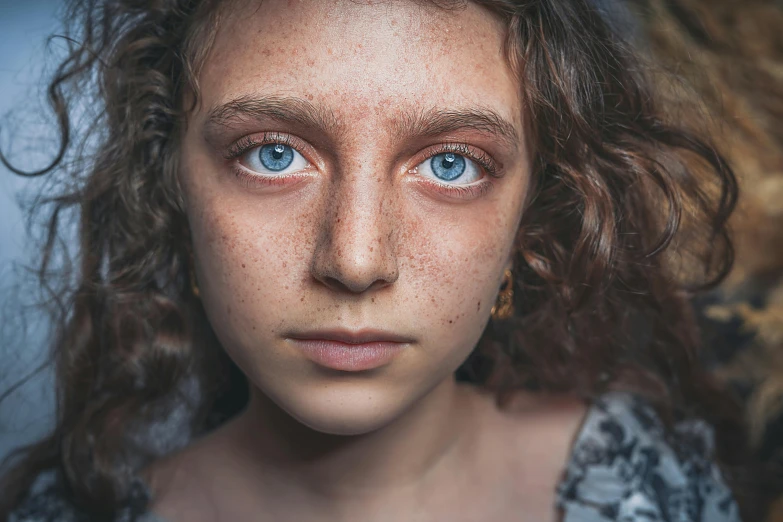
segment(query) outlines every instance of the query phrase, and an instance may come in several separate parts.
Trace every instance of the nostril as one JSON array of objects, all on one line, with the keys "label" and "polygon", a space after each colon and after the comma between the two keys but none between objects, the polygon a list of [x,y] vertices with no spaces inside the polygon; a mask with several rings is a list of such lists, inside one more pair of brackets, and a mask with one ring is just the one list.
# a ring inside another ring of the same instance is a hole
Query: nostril
[{"label": "nostril", "polygon": [[311,273],[315,280],[334,291],[355,294],[382,288],[394,283],[398,276],[398,271],[395,244],[391,232],[392,224],[390,220],[381,218],[377,212],[371,212],[366,209],[367,201],[363,202],[365,206],[348,208],[343,200],[342,216],[328,216],[321,224],[321,230],[313,253]]},{"label": "nostril", "polygon": [[[354,279],[343,278],[324,275],[320,277],[316,277],[320,282],[335,292],[357,294],[369,291],[377,290],[388,286],[393,283],[396,278],[381,277],[370,280],[358,278]],[[368,285],[366,281],[371,281]]]},{"label": "nostril", "polygon": [[321,278],[321,279],[324,284],[331,289],[340,292],[348,292],[352,293],[351,288],[346,284],[341,281],[337,278],[328,276]]}]

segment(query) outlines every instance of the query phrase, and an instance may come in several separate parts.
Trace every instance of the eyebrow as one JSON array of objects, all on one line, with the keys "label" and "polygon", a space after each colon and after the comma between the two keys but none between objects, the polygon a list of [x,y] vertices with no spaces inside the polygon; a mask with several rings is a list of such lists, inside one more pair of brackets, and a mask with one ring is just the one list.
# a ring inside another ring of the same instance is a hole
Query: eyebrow
[{"label": "eyebrow", "polygon": [[333,133],[341,132],[343,127],[333,113],[319,108],[308,101],[300,98],[269,96],[257,97],[246,95],[234,99],[210,110],[205,123],[204,133],[208,137],[218,133],[220,129],[262,118],[270,118],[281,122],[298,124],[305,127],[319,129],[326,132]]},{"label": "eyebrow", "polygon": [[492,109],[485,107],[475,107],[463,109],[431,109],[415,113],[404,114],[402,118],[396,121],[393,130],[397,136],[435,136],[467,129],[473,130],[490,135],[514,148],[518,147],[520,139],[514,125]]},{"label": "eyebrow", "polygon": [[[269,118],[285,123],[290,123],[334,135],[344,132],[346,125],[330,110],[318,107],[307,100],[295,97],[261,96],[244,95],[210,110],[206,120],[204,132],[208,138],[218,133],[220,129],[258,119]],[[419,111],[401,110],[400,116],[396,118],[390,130],[395,138],[435,136],[468,129],[487,134],[506,143],[514,148],[518,147],[520,138],[514,125],[495,111],[486,107],[477,106],[463,109],[443,109],[435,108]]]}]

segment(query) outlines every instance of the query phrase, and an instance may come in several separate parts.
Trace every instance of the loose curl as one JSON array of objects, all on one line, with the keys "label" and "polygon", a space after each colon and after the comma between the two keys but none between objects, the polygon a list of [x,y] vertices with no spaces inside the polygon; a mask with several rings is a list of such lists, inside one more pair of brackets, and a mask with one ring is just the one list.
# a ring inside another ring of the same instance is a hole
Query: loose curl
[{"label": "loose curl", "polygon": [[[515,317],[489,326],[477,348],[459,370],[459,376],[493,390],[501,402],[520,388],[566,392],[589,399],[613,387],[645,394],[669,424],[692,415],[705,418],[718,428],[718,457],[732,484],[745,481],[738,407],[701,369],[698,359],[699,336],[688,300],[694,291],[716,285],[730,270],[733,254],[725,225],[737,199],[737,183],[730,167],[705,139],[665,115],[657,105],[640,61],[588,0],[479,0],[507,24],[507,58],[518,73],[535,161],[530,196],[515,243]],[[59,122],[61,145],[51,166],[28,174],[3,163],[20,175],[69,174],[72,189],[48,200],[50,220],[38,275],[58,303],[52,355],[57,372],[57,418],[52,435],[9,456],[1,490],[0,521],[21,501],[37,474],[50,467],[60,471],[77,505],[95,516],[111,516],[132,497],[131,483],[142,466],[204,432],[244,405],[247,382],[220,347],[188,282],[190,237],[177,177],[178,142],[189,112],[198,104],[198,71],[208,54],[223,7],[215,0],[74,0],[66,18],[79,24],[66,36],[72,48],[49,86],[49,99]],[[90,131],[97,142],[92,155],[71,171],[65,159],[73,143],[68,99],[86,94],[97,97],[99,114]],[[79,211],[79,266],[74,285],[56,285],[51,264],[64,211],[73,208]],[[147,434],[184,404],[185,439],[156,444]],[[758,502],[745,502],[738,493],[747,520]],[[194,105],[182,106],[187,93]]]}]

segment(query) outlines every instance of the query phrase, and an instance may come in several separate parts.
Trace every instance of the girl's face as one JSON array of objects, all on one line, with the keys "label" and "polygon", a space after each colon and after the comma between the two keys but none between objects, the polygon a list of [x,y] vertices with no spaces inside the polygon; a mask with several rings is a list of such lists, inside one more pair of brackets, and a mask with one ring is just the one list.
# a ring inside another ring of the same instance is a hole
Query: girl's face
[{"label": "girl's face", "polygon": [[182,144],[181,173],[192,231],[201,299],[221,344],[258,389],[300,422],[322,432],[345,434],[367,433],[393,420],[453,374],[475,346],[487,322],[509,259],[529,178],[530,160],[525,144],[520,86],[503,55],[504,26],[475,3],[452,11],[416,2],[268,1],[235,3],[225,9],[215,44],[200,76],[202,104],[191,114]]}]

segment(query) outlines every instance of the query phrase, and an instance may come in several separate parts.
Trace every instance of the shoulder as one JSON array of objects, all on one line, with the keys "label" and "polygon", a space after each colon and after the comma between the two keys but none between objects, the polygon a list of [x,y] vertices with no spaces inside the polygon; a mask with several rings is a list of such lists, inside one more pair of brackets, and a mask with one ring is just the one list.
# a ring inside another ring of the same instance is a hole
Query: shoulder
[{"label": "shoulder", "polygon": [[738,510],[731,493],[713,460],[714,440],[712,429],[703,421],[691,420],[677,424],[671,433],[667,432],[651,406],[632,394],[611,392],[596,400],[585,417],[581,429],[575,438],[567,468],[557,492],[557,501],[564,514],[563,522],[606,522],[616,520],[682,521],[695,522],[739,522]]},{"label": "shoulder", "polygon": [[[53,470],[47,470],[38,475],[24,500],[9,515],[8,522],[93,522],[96,518],[77,507],[58,473]],[[159,520],[142,509],[134,509],[134,505],[145,505],[148,498],[148,492],[143,482],[136,482],[131,489],[131,501],[112,518],[110,522],[159,522]]]}]

